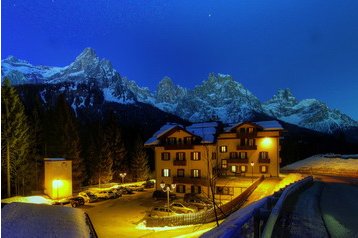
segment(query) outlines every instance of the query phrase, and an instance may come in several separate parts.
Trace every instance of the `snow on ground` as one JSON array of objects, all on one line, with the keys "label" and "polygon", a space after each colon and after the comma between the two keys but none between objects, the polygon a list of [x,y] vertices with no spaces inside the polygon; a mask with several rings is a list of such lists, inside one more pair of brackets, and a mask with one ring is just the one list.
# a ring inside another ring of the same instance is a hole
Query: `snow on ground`
[{"label": "snow on ground", "polygon": [[339,176],[354,177],[358,177],[358,155],[352,155],[348,156],[344,155],[339,155],[327,154],[325,155],[316,155],[300,161],[294,163],[286,166],[280,170],[284,172],[286,171],[291,172],[293,171],[298,172],[319,174],[334,175]]},{"label": "snow on ground", "polygon": [[90,237],[90,230],[86,223],[86,217],[83,211],[77,209],[59,206],[52,206],[41,204],[11,203],[2,208],[1,215],[1,233],[2,237],[59,237]]},{"label": "snow on ground", "polygon": [[42,196],[30,196],[26,197],[18,196],[14,196],[16,197],[12,197],[4,199],[1,200],[1,203],[7,204],[17,202],[25,203],[42,204],[46,204],[50,205],[54,202],[50,199],[46,198]]}]

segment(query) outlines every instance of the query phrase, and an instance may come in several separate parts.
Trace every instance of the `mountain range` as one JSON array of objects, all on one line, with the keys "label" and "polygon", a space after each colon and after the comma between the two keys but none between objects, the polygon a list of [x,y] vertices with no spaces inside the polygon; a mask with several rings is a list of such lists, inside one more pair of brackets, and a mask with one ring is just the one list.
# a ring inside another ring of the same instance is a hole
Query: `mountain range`
[{"label": "mountain range", "polygon": [[[236,81],[229,75],[211,73],[206,81],[192,89],[187,89],[175,84],[169,77],[164,77],[159,83],[155,92],[147,88],[138,86],[136,82],[127,79],[119,74],[113,67],[110,61],[98,57],[93,49],[87,47],[70,65],[63,67],[35,66],[24,60],[20,60],[12,56],[1,61],[2,81],[6,76],[10,79],[13,85],[33,84],[38,85],[45,85],[40,93],[41,98],[45,104],[50,98],[49,88],[58,92],[65,92],[71,96],[69,102],[75,111],[80,109],[93,107],[98,97],[102,97],[104,101],[122,104],[149,104],[161,110],[193,122],[213,120],[220,120],[226,123],[234,123],[240,121],[251,120],[258,116],[262,118],[274,118],[309,129],[327,133],[333,133],[339,131],[346,131],[353,127],[358,127],[358,122],[338,110],[328,108],[326,104],[316,99],[305,99],[300,101],[295,98],[289,89],[281,89],[268,101],[262,102],[240,83]],[[93,91],[99,92],[100,96]]]}]

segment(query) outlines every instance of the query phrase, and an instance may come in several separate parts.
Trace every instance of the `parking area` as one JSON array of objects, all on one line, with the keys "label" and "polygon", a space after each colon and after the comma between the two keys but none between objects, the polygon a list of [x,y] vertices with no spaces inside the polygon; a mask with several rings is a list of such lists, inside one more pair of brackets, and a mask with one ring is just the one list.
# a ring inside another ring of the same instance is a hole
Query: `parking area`
[{"label": "parking area", "polygon": [[146,189],[142,192],[136,192],[130,195],[124,195],[120,198],[105,200],[93,203],[87,203],[78,209],[84,210],[89,216],[99,237],[163,237],[164,233],[166,237],[196,237],[205,231],[214,227],[216,223],[202,224],[200,225],[170,228],[155,228],[147,229],[143,224],[144,218],[147,212],[154,206],[164,205],[166,201],[155,201],[152,197],[154,189]]}]

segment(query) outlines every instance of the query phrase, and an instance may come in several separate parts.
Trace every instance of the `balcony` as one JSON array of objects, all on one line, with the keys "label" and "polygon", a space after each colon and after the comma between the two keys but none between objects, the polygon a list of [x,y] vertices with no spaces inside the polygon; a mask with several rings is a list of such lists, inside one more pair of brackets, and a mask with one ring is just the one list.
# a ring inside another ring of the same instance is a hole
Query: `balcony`
[{"label": "balcony", "polygon": [[259,158],[258,161],[258,163],[270,163],[270,159],[268,158]]},{"label": "balcony", "polygon": [[249,159],[247,158],[237,158],[233,159],[229,159],[228,162],[231,163],[248,163],[249,161]]},{"label": "balcony", "polygon": [[176,159],[173,161],[173,165],[176,166],[186,166],[186,160],[180,160]]},{"label": "balcony", "polygon": [[199,178],[193,177],[173,177],[173,183],[180,184],[192,184],[196,185],[209,186],[209,181],[204,177],[197,177]]},{"label": "balcony", "polygon": [[194,145],[192,144],[164,144],[164,150],[190,150],[194,148]]},{"label": "balcony", "polygon": [[238,138],[255,138],[257,136],[257,132],[249,132],[251,133],[247,132],[238,132],[237,135]]},{"label": "balcony", "polygon": [[237,145],[237,150],[257,150],[257,145]]}]

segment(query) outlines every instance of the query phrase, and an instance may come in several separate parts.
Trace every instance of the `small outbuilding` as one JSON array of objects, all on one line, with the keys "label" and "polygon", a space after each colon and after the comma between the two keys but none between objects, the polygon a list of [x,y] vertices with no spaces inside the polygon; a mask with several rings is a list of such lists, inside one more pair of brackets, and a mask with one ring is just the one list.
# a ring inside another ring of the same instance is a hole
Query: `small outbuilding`
[{"label": "small outbuilding", "polygon": [[67,197],[72,196],[72,160],[66,160],[63,158],[44,158],[45,180],[45,186],[44,193],[53,199],[59,199]]}]

